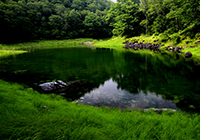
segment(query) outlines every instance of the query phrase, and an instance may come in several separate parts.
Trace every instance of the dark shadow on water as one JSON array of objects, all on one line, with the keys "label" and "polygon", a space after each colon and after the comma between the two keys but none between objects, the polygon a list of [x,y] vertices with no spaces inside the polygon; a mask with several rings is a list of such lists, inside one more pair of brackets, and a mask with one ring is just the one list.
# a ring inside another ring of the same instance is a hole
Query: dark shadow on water
[{"label": "dark shadow on water", "polygon": [[184,111],[200,112],[200,74],[199,76],[200,67],[195,65],[195,61],[192,59],[186,59],[181,56],[177,57],[176,54],[170,56],[166,55],[162,56],[157,55],[153,56],[146,54],[137,54],[129,52],[119,52],[112,50],[94,50],[87,48],[69,48],[65,49],[36,50],[32,53],[22,54],[12,57],[0,58],[0,78],[9,81],[21,83],[27,87],[31,87],[37,89],[38,84],[57,80],[61,80],[65,82],[80,80],[87,81],[87,84],[79,87],[75,90],[67,91],[64,96],[69,100],[76,100],[82,103],[97,106],[101,106],[103,105],[113,107],[117,107],[122,109],[129,108],[133,109],[140,108],[144,109],[153,107],[156,108],[163,108],[180,109]]}]

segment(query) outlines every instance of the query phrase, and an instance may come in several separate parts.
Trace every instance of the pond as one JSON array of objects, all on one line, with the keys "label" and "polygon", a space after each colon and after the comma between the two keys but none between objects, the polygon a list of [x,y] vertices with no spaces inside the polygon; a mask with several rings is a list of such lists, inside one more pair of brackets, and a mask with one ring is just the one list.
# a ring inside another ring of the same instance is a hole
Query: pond
[{"label": "pond", "polygon": [[60,80],[66,82],[78,80],[88,81],[89,82],[82,87],[77,87],[79,90],[66,93],[66,98],[67,100],[79,102],[87,105],[98,106],[104,106],[115,107],[123,109],[128,108],[132,109],[165,108],[187,111],[192,111],[199,112],[200,106],[200,81],[199,68],[192,59],[187,60],[174,54],[170,56],[166,55],[153,55],[142,53],[133,53],[128,51],[122,52],[111,50],[84,48],[66,48],[64,49],[58,49],[36,50],[32,52],[3,58],[0,59],[0,78],[9,81],[22,83],[26,87],[32,87],[33,89],[37,89],[38,84],[51,81]]}]

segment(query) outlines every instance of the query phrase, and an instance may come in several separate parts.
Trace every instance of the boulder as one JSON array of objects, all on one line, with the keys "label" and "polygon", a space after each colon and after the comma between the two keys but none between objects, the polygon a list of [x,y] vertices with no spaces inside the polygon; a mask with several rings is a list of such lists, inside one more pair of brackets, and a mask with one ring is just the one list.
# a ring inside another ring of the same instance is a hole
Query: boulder
[{"label": "boulder", "polygon": [[174,48],[173,47],[169,47],[170,52],[171,51],[174,51]]},{"label": "boulder", "polygon": [[124,45],[125,43],[125,47],[122,48],[131,49],[137,50],[140,49],[146,49],[156,51],[160,51],[158,48],[162,45],[160,44],[143,43],[141,42],[139,43],[127,42],[123,42]]},{"label": "boulder", "polygon": [[135,49],[134,48],[134,43],[132,42],[129,43],[129,48]]},{"label": "boulder", "polygon": [[39,83],[39,87],[42,91],[47,92],[54,92],[59,89],[64,88],[68,85],[67,84],[60,80],[55,81],[57,82],[48,82],[40,84]]},{"label": "boulder", "polygon": [[127,42],[123,42],[122,44],[127,44],[129,42],[125,41]]},{"label": "boulder", "polygon": [[194,48],[199,46],[197,45],[193,45],[195,46],[190,46],[190,48]]},{"label": "boulder", "polygon": [[86,83],[85,81],[75,80],[77,81],[68,82],[66,83],[60,80],[55,81],[57,82],[48,82],[40,84],[39,85],[39,89],[37,89],[41,92],[48,93],[59,93],[71,90],[75,90],[77,87],[81,86]]},{"label": "boulder", "polygon": [[185,58],[191,58],[192,57],[192,53],[188,51],[187,53],[186,51]]},{"label": "boulder", "polygon": [[181,47],[177,47],[173,50],[176,52],[180,53],[180,52],[182,48]]},{"label": "boulder", "polygon": [[146,49],[147,49],[151,50],[152,46],[152,45],[153,44],[149,43],[144,44],[146,45]]}]

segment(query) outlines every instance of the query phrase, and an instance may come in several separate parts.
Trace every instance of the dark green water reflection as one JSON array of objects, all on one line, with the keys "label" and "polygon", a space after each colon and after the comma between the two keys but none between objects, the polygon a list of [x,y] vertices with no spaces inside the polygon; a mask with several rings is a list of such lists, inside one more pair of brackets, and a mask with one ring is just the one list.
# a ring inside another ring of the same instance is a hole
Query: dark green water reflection
[{"label": "dark green water reflection", "polygon": [[6,80],[16,82],[32,87],[36,89],[39,83],[56,80],[61,80],[65,82],[77,80],[83,80],[89,83],[81,87],[76,87],[80,90],[72,91],[64,96],[69,100],[76,100],[83,103],[98,106],[106,105],[106,106],[123,108],[130,108],[134,109],[141,108],[143,109],[152,107],[157,108],[165,108],[180,109],[186,111],[194,111],[199,112],[200,108],[200,82],[199,67],[195,65],[193,60],[187,60],[174,54],[174,56],[153,56],[145,54],[134,54],[130,52],[119,52],[111,50],[94,50],[87,48],[69,48],[65,49],[35,50],[34,52],[0,59],[0,78]]}]

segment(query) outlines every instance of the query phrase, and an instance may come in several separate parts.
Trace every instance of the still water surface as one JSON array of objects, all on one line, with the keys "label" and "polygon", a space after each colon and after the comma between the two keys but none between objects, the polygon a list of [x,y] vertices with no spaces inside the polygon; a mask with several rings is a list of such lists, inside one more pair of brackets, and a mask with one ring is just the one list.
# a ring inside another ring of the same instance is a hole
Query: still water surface
[{"label": "still water surface", "polygon": [[76,87],[80,89],[71,93],[67,93],[66,99],[70,100],[74,100],[84,104],[87,104],[95,106],[102,106],[117,107],[123,109],[127,108],[136,109],[161,108],[180,109],[186,111],[194,111],[199,112],[200,106],[200,82],[199,67],[194,65],[193,60],[187,60],[174,54],[174,56],[159,56],[157,55],[153,56],[146,54],[136,54],[129,52],[120,52],[112,50],[95,50],[87,48],[68,48],[64,49],[36,50],[30,53],[13,56],[0,59],[0,78],[6,80],[20,83],[33,88],[36,89],[39,83],[43,83],[48,81],[59,80],[66,82],[77,80],[83,80],[89,83],[83,87]]}]

